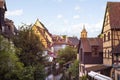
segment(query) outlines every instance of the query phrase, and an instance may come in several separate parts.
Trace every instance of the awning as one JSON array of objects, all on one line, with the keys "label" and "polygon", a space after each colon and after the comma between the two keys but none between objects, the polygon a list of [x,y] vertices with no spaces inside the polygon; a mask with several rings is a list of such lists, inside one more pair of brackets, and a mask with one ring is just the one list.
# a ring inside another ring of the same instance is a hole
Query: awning
[{"label": "awning", "polygon": [[99,64],[94,66],[88,67],[86,69],[88,72],[93,71],[99,71],[104,70],[112,67],[110,66],[106,66],[102,64]]},{"label": "awning", "polygon": [[88,73],[88,77],[89,76],[95,79],[96,80],[111,80],[113,79],[109,77],[98,73],[93,71],[91,71]]}]

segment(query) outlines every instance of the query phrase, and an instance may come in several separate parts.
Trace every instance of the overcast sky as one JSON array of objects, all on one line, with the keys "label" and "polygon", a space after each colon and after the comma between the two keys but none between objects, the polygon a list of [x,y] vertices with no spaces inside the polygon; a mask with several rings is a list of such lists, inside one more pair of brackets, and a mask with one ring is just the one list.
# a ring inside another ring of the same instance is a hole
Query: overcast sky
[{"label": "overcast sky", "polygon": [[[80,37],[80,33],[83,27],[84,24],[88,33],[88,37],[96,37],[97,35],[101,33],[105,11],[106,5],[108,1],[106,0],[6,0],[7,6],[8,11],[6,13],[6,17],[13,20],[15,25],[17,27],[23,23],[30,24],[34,24],[37,18],[38,19],[45,25],[45,26],[49,31],[50,33],[58,35],[62,35],[75,36]],[[112,1],[120,1],[120,0],[109,0]]]}]

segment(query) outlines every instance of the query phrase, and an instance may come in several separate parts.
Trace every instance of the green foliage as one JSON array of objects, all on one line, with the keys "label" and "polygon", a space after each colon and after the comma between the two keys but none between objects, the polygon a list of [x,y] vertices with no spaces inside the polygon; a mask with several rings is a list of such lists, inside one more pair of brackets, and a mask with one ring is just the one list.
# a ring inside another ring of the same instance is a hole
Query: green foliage
[{"label": "green foliage", "polygon": [[76,80],[80,79],[79,78],[79,61],[77,60],[75,60],[73,64],[72,64],[68,70],[70,72],[72,77],[76,78]]},{"label": "green foliage", "polygon": [[[43,50],[41,42],[40,42],[38,37],[34,35],[33,31],[31,29],[31,25],[27,26],[29,25],[24,25],[20,28],[19,33],[19,34],[12,39],[13,43],[10,41],[9,41],[2,36],[0,34],[0,80],[35,80],[35,77],[37,79],[36,80],[45,80],[45,78],[44,63],[46,63],[46,57],[42,56],[43,54]],[[35,75],[36,73],[37,70],[37,76]],[[38,76],[40,78],[38,79],[37,78]]]},{"label": "green foliage", "polygon": [[36,78],[36,80],[45,80],[46,74],[45,75],[45,70],[43,65],[38,65],[35,70],[35,74],[34,74]]},{"label": "green foliage", "polygon": [[[19,31],[18,35],[13,38],[13,41],[14,45],[18,48],[17,52],[18,50],[18,54],[17,54],[19,57],[21,61],[24,65],[24,69],[19,72],[22,74],[19,74],[19,80],[41,80],[45,80],[45,73],[43,64],[44,66],[46,62],[46,58],[47,57],[43,56],[43,49],[42,44],[39,40],[39,37],[34,34],[33,30],[31,30],[32,25],[26,25],[24,24],[19,30]],[[37,75],[36,73],[37,71]],[[38,78],[39,76],[39,79]]]},{"label": "green foliage", "polygon": [[25,66],[23,70],[22,70],[20,75],[19,76],[20,78],[18,79],[23,80],[34,80],[34,73],[35,67],[29,66],[26,67]]},{"label": "green foliage", "polygon": [[6,39],[2,36],[0,34],[0,79],[3,80],[15,80],[19,78],[18,76],[20,73],[19,72],[23,69],[23,65],[20,61],[19,63],[19,59],[16,54],[16,50],[11,42]]},{"label": "green foliage", "polygon": [[46,58],[42,56],[43,54],[43,49],[42,44],[39,40],[39,36],[38,38],[31,29],[32,25],[23,25],[20,29],[18,35],[13,38],[13,41],[15,45],[20,51],[19,57],[22,62],[23,62],[25,66],[29,66],[36,65],[40,63],[43,63],[44,64]]},{"label": "green foliage", "polygon": [[87,80],[87,76],[83,76],[79,79],[82,80]]},{"label": "green foliage", "polygon": [[66,39],[67,35],[65,35],[61,36],[65,39]]},{"label": "green foliage", "polygon": [[72,61],[76,59],[77,51],[75,48],[71,47],[67,46],[69,47],[64,48],[66,49],[61,49],[58,53],[58,62],[61,64],[63,64],[67,62]]},{"label": "green foliage", "polygon": [[103,34],[99,34],[98,37],[99,38],[103,38]]}]

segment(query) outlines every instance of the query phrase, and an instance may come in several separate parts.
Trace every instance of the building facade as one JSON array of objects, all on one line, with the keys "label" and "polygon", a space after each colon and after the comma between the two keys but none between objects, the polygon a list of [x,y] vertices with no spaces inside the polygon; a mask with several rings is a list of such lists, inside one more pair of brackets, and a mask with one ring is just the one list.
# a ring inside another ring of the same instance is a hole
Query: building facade
[{"label": "building facade", "polygon": [[79,57],[80,62],[79,67],[80,72],[79,73],[80,77],[84,75],[87,75],[88,72],[93,71],[98,72],[100,73],[108,76],[108,75],[110,69],[109,68],[111,67],[107,67],[103,65],[103,43],[102,38],[88,38],[87,36],[87,32],[85,28],[86,27],[84,27],[81,33],[81,37],[79,43],[78,49]]},{"label": "building facade", "polygon": [[120,73],[119,69],[120,61],[120,51],[119,53],[120,46],[119,48],[120,44],[120,2],[108,2],[106,8],[104,19],[102,31],[103,39],[103,53],[104,51],[103,56],[103,61],[104,65],[110,66],[114,68],[112,68],[110,73],[112,75],[110,75],[113,79],[114,80],[120,80]]},{"label": "building facade", "polygon": [[44,48],[48,49],[52,44],[53,42],[52,38],[52,34],[50,34],[46,27],[37,19],[35,23],[32,27],[33,32],[34,30],[35,35],[37,35],[38,36],[41,43],[43,44]]},{"label": "building facade", "polygon": [[2,32],[4,30],[5,22],[4,23],[5,17],[5,11],[7,11],[6,4],[5,0],[0,0],[0,32]]},{"label": "building facade", "polygon": [[7,18],[5,18],[5,13],[7,10],[7,8],[5,0],[0,0],[0,34],[4,36],[4,37],[9,39],[18,33],[18,31],[16,27],[15,26],[13,21]]}]

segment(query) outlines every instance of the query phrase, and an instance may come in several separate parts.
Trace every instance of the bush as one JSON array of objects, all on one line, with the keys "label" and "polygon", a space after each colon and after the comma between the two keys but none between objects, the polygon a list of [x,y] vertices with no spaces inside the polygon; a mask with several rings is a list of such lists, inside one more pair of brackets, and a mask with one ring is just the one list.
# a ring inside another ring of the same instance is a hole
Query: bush
[{"label": "bush", "polygon": [[79,79],[82,80],[87,80],[87,76],[83,76]]}]

